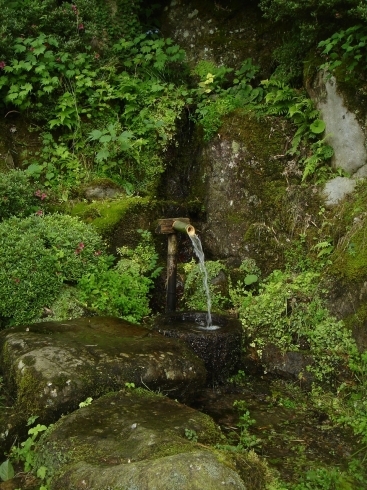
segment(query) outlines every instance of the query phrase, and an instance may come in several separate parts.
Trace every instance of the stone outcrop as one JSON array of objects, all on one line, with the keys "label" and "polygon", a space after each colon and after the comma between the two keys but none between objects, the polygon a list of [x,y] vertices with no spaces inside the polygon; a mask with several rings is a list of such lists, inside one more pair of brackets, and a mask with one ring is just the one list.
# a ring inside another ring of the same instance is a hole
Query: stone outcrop
[{"label": "stone outcrop", "polygon": [[348,109],[347,105],[342,93],[338,88],[336,79],[327,75],[327,73],[320,71],[309,90],[317,106],[326,125],[325,133],[327,140],[334,150],[334,154],[332,158],[332,163],[335,168],[340,168],[355,178],[363,177],[367,177],[367,164],[366,135],[354,112]]},{"label": "stone outcrop", "polygon": [[277,45],[280,40],[274,34],[274,24],[266,20],[258,7],[251,2],[232,1],[208,3],[196,0],[189,1],[173,0],[166,6],[162,20],[162,31],[165,36],[173,38],[180,46],[184,48],[189,62],[192,66],[203,60],[213,62],[219,65],[224,65],[238,68],[246,58],[252,58],[261,66],[263,79],[270,75],[271,65],[271,52]]},{"label": "stone outcrop", "polygon": [[62,418],[42,439],[37,448],[37,465],[47,467],[51,477],[50,490],[73,490],[85,488],[90,490],[125,489],[145,490],[152,489],[213,490],[221,488],[245,490],[246,486],[236,470],[234,461],[223,453],[211,449],[206,445],[221,442],[221,433],[210,417],[164,397],[140,389],[131,391],[125,390],[104,396],[90,405]]},{"label": "stone outcrop", "polygon": [[48,322],[7,329],[0,333],[0,369],[4,374],[4,382],[15,401],[11,412],[0,418],[0,440],[5,448],[18,426],[24,424],[28,417],[38,415],[43,423],[53,422],[61,415],[76,409],[80,403],[88,397],[96,398],[108,392],[121,389],[128,383],[145,387],[184,401],[190,400],[205,383],[206,371],[203,362],[183,343],[176,339],[170,339],[142,327],[114,318],[93,317],[61,322]]}]

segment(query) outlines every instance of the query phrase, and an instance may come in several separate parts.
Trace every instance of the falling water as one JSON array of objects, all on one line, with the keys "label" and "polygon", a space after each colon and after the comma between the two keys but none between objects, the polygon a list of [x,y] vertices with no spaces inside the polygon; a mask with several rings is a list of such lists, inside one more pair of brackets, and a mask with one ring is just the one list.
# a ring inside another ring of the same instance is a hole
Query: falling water
[{"label": "falling water", "polygon": [[199,237],[195,234],[189,235],[193,246],[194,251],[199,260],[199,266],[201,271],[203,275],[203,285],[207,300],[207,322],[205,328],[208,329],[215,329],[220,328],[212,325],[211,308],[211,300],[209,287],[208,282],[208,276],[207,271],[205,265],[204,254],[201,242]]}]

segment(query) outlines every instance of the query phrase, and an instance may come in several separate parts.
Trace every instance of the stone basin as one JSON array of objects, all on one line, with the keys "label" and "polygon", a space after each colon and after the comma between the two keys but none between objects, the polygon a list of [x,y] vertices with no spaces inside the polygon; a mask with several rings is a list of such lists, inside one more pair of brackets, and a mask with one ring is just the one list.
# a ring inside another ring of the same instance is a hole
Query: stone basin
[{"label": "stone basin", "polygon": [[240,322],[236,319],[222,315],[212,314],[212,328],[206,328],[207,320],[207,312],[190,311],[188,312],[175,312],[160,316],[154,322],[153,329],[167,337],[178,338],[185,342],[190,346],[197,356],[203,360],[208,373],[207,380],[207,384],[219,384],[226,381],[238,368],[240,362],[242,346],[242,327]]}]

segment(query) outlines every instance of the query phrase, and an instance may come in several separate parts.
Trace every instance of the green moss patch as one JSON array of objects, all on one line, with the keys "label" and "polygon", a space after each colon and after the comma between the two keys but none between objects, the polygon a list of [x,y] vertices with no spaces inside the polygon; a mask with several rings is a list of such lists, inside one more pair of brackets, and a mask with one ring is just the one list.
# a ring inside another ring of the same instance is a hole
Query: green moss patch
[{"label": "green moss patch", "polygon": [[112,231],[124,217],[128,212],[137,207],[140,207],[147,204],[148,200],[136,197],[126,198],[116,200],[110,200],[94,202],[90,203],[86,202],[80,202],[74,205],[68,212],[73,216],[77,216],[87,223],[90,223],[103,235]]}]

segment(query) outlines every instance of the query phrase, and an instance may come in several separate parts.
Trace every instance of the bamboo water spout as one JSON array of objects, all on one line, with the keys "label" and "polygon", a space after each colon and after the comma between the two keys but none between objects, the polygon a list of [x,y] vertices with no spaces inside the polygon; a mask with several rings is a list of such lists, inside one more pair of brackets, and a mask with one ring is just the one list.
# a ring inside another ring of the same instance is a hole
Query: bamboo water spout
[{"label": "bamboo water spout", "polygon": [[176,311],[176,291],[177,269],[177,239],[176,232],[180,232],[191,236],[195,235],[195,228],[190,223],[189,218],[169,218],[158,220],[158,226],[155,232],[162,234],[168,234],[167,267],[166,310],[167,313]]},{"label": "bamboo water spout", "polygon": [[177,220],[178,221],[174,221],[172,226],[174,230],[178,231],[182,233],[186,233],[187,235],[191,236],[195,235],[195,228],[190,224]]}]

